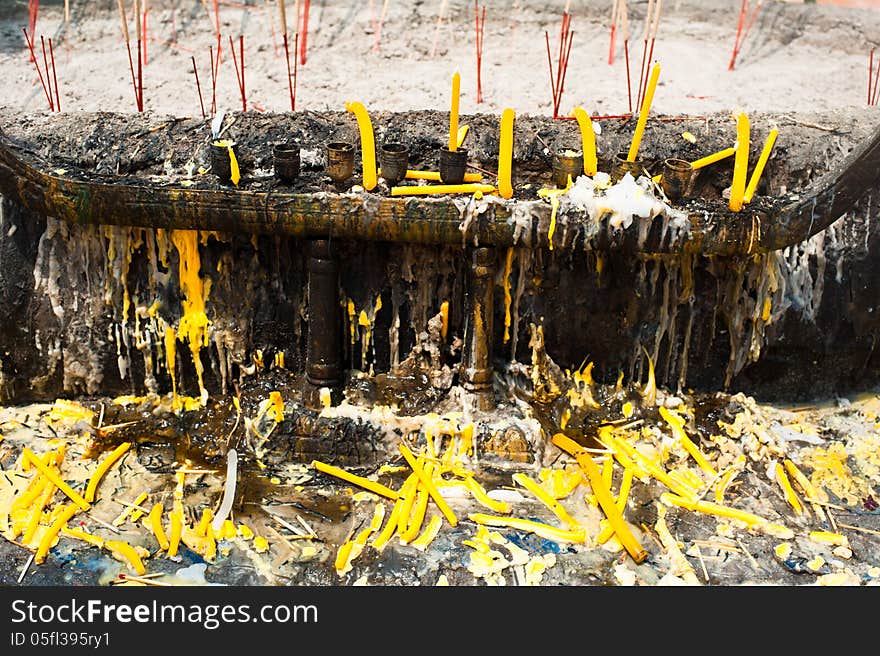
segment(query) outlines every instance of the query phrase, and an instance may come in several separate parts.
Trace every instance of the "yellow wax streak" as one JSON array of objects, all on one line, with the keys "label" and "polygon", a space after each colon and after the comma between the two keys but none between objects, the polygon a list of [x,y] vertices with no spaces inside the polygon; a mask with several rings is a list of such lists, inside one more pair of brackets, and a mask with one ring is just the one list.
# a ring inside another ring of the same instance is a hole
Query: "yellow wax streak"
[{"label": "yellow wax streak", "polygon": [[576,531],[560,529],[540,522],[519,518],[493,516],[480,513],[472,513],[468,516],[472,521],[489,526],[500,527],[509,527],[534,533],[546,539],[560,542],[583,543],[586,539],[586,532],[583,527]]},{"label": "yellow wax streak", "polygon": [[[418,179],[439,182],[440,180],[440,176],[439,171],[415,170],[407,170],[405,177],[407,179]],[[478,182],[482,180],[482,174],[478,173],[469,173],[465,172],[463,180],[465,182]],[[381,176],[381,167],[377,172]]]},{"label": "yellow wax streak", "polygon": [[431,479],[416,461],[411,451],[402,442],[399,446],[400,451],[412,469],[417,475],[441,511],[453,527],[457,525],[458,521],[453,512],[445,500],[439,493],[436,487]]},{"label": "yellow wax streak", "polygon": [[38,564],[43,562],[51,546],[59,532],[79,509],[75,504],[69,503],[56,518],[43,536],[34,557],[34,562]]},{"label": "yellow wax streak", "polygon": [[599,469],[588,452],[575,442],[561,433],[556,433],[552,439],[553,444],[574,457],[585,472],[590,482],[593,492],[617,535],[620,542],[637,564],[647,559],[648,553],[639,543],[629,530],[610,492],[604,485]]},{"label": "yellow wax streak", "polygon": [[176,351],[176,334],[173,327],[167,327],[164,333],[164,342],[166,358],[166,368],[171,379],[172,387],[172,399],[177,400],[177,393],[175,369]]},{"label": "yellow wax streak", "polygon": [[171,532],[167,552],[168,557],[176,556],[179,546],[182,534],[183,514],[182,506],[179,500],[175,500],[174,505],[170,514],[171,526]]},{"label": "yellow wax streak", "polygon": [[144,574],[146,570],[140,557],[135,549],[129,544],[123,541],[109,540],[104,543],[105,547],[127,560],[131,567],[135,570],[138,575]]},{"label": "yellow wax streak", "polygon": [[757,188],[759,181],[773,148],[779,131],[772,129],[765,142],[758,161],[747,186],[743,198],[743,202],[749,204]]},{"label": "yellow wax streak", "polygon": [[448,331],[448,325],[449,303],[448,301],[444,301],[441,305],[440,311],[442,320],[441,331],[441,336],[445,341]]},{"label": "yellow wax streak", "polygon": [[571,188],[573,184],[571,176],[569,173],[566,186],[562,189],[554,188],[543,188],[538,191],[538,196],[545,199],[549,198],[551,205],[551,213],[548,231],[548,236],[549,250],[553,250],[553,243],[552,239],[555,232],[557,211],[560,203],[559,196],[568,192]]},{"label": "yellow wax streak", "polygon": [[420,550],[425,550],[430,543],[437,535],[442,524],[442,518],[438,515],[432,515],[432,516],[422,534],[409,545]]},{"label": "yellow wax streak", "polygon": [[749,155],[749,149],[750,127],[749,120],[745,112],[739,112],[737,119],[737,142],[733,178],[729,202],[729,208],[736,213],[742,209],[745,190]]},{"label": "yellow wax streak", "polygon": [[92,503],[95,499],[95,494],[99,483],[102,478],[114,463],[120,459],[128,450],[131,446],[131,442],[123,442],[101,462],[89,480],[84,497],[86,501]]},{"label": "yellow wax streak", "polygon": [[142,492],[135,500],[134,502],[130,504],[113,520],[112,525],[115,526],[120,526],[126,519],[133,510],[135,510],[135,507],[143,503],[147,499],[148,495],[146,492]]},{"label": "yellow wax streak", "polygon": [[391,192],[391,196],[420,195],[436,195],[460,193],[491,193],[495,191],[495,186],[486,184],[466,183],[467,184],[447,185],[401,186],[392,187]]},{"label": "yellow wax streak", "polygon": [[736,154],[736,148],[732,147],[728,148],[724,149],[717,152],[691,162],[691,166],[695,170],[699,169]]},{"label": "yellow wax streak", "polygon": [[573,109],[574,115],[578,122],[580,130],[582,143],[582,149],[584,164],[584,173],[588,176],[592,176],[596,174],[598,165],[596,147],[595,134],[591,119],[588,113],[582,107],[578,106]]},{"label": "yellow wax streak", "polygon": [[237,187],[240,180],[240,172],[236,156],[232,147],[228,145],[228,151],[230,159],[230,168],[231,172],[230,179],[235,186]]},{"label": "yellow wax streak", "polygon": [[581,528],[580,523],[573,519],[557,500],[553,498],[538,484],[523,473],[515,473],[512,478],[516,482],[523,486],[539,499],[543,503],[562,521],[567,525],[569,529],[575,531]]},{"label": "yellow wax streak", "polygon": [[651,75],[644,97],[633,139],[628,154],[627,161],[634,162],[636,159],[652,102],[660,71],[660,64],[655,62]]},{"label": "yellow wax streak", "polygon": [[775,472],[777,480],[783,490],[786,500],[797,515],[803,514],[803,507],[794,490],[785,472],[783,465],[777,462],[775,466]]},{"label": "yellow wax streak", "polygon": [[684,419],[670,411],[665,407],[661,406],[659,412],[672,429],[673,433],[685,449],[694,459],[700,468],[712,477],[716,477],[717,473],[696,445],[690,439],[687,435],[684,429]]},{"label": "yellow wax streak", "polygon": [[459,127],[457,134],[456,144],[459,149],[461,147],[467,135],[469,129],[469,125],[464,125]]},{"label": "yellow wax streak", "polygon": [[345,471],[337,467],[315,460],[310,464],[315,468],[322,472],[347,481],[382,496],[395,500],[400,496],[397,492],[378,483]]},{"label": "yellow wax streak", "polygon": [[75,491],[52,470],[38,458],[25,446],[24,451],[31,460],[32,464],[38,469],[59,489],[65,494],[84,511],[89,509],[90,505],[84,498]]},{"label": "yellow wax streak", "polygon": [[505,108],[502,113],[500,125],[500,139],[498,169],[498,183],[499,193],[503,199],[507,199],[511,198],[513,194],[512,181],[511,183],[512,168],[513,130],[515,115],[515,111],[509,108]]},{"label": "yellow wax streak", "polygon": [[[177,330],[178,338],[188,343],[196,372],[200,394],[200,402],[204,405],[209,397],[203,381],[203,365],[199,350],[209,345],[210,327],[211,323],[206,314],[206,303],[210,288],[210,279],[206,281],[200,276],[201,264],[199,245],[199,230],[172,230],[171,240],[179,255],[178,271],[179,285],[182,294],[181,305],[182,313]],[[175,410],[185,406],[185,400],[175,396],[174,401]],[[167,351],[169,371],[173,371],[173,349]],[[166,331],[166,350],[168,345],[168,335]]]},{"label": "yellow wax streak", "polygon": [[459,111],[460,81],[460,75],[457,71],[452,78],[452,93],[451,98],[450,121],[449,139],[448,148],[451,151],[456,151],[458,146],[457,139],[458,135]]},{"label": "yellow wax streak", "polygon": [[162,504],[157,502],[153,507],[149,515],[150,527],[156,538],[159,545],[162,550],[168,549],[170,543],[162,525],[162,520],[163,508]]},{"label": "yellow wax streak", "polygon": [[721,476],[715,486],[715,499],[717,503],[723,503],[725,492],[733,478],[738,472],[738,468],[730,467]]},{"label": "yellow wax streak", "polygon": [[65,535],[79,539],[99,548],[104,548],[105,541],[101,538],[79,529],[70,529],[66,527],[62,527],[60,532]]},{"label": "yellow wax streak", "polygon": [[507,343],[510,338],[511,314],[511,306],[512,300],[511,293],[510,278],[514,251],[513,247],[509,247],[506,253],[503,286],[505,308],[504,331],[503,342]]},{"label": "yellow wax streak", "polygon": [[367,191],[371,191],[377,185],[377,174],[374,137],[372,125],[368,113],[361,102],[346,102],[346,110],[354,113],[357,120],[360,133],[362,158],[363,186]]}]

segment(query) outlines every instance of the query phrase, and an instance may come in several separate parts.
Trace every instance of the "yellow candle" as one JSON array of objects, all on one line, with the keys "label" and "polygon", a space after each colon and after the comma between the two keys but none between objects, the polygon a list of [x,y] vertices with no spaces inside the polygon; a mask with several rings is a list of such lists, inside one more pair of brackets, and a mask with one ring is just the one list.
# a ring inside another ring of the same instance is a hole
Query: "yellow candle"
[{"label": "yellow candle", "polygon": [[456,144],[459,149],[462,145],[464,140],[469,130],[469,125],[464,125],[459,127],[457,135]]},{"label": "yellow candle", "polygon": [[600,471],[588,452],[573,440],[561,433],[556,433],[552,439],[552,443],[575,458],[588,477],[593,493],[617,535],[620,542],[636,563],[641,563],[647,558],[648,553],[639,543],[626,524],[609,489],[605,487]]},{"label": "yellow candle", "polygon": [[411,468],[418,476],[421,482],[425,487],[441,511],[452,526],[457,526],[457,519],[449,506],[445,500],[440,494],[430,477],[419,465],[416,461],[411,451],[404,444],[400,444],[399,449],[402,454]]},{"label": "yellow candle", "polygon": [[42,494],[32,510],[22,538],[22,543],[28,545],[34,537],[42,519],[44,509],[56,491],[56,487],[51,483],[46,485]]},{"label": "yellow candle", "polygon": [[[429,499],[429,495],[423,485],[419,485],[416,496],[416,499],[412,507],[411,512],[406,529],[400,535],[401,544],[407,544],[417,537],[423,523],[426,512]],[[425,467],[424,471],[429,477],[433,467],[432,463],[428,463]]]},{"label": "yellow candle", "polygon": [[581,524],[569,515],[569,514],[557,500],[553,498],[538,484],[523,473],[514,473],[513,480],[523,486],[533,494],[552,511],[562,521],[567,525],[570,530],[577,530],[581,528]]},{"label": "yellow candle", "polygon": [[367,191],[371,191],[377,184],[377,175],[374,134],[369,115],[361,102],[346,102],[346,110],[354,113],[357,120],[360,133],[362,158],[363,186]]},{"label": "yellow candle", "polygon": [[123,541],[109,540],[104,543],[104,546],[110,550],[115,554],[126,560],[138,575],[144,574],[146,570],[140,557],[136,550],[129,544]]},{"label": "yellow candle", "polygon": [[450,119],[449,142],[448,146],[450,151],[456,151],[458,146],[459,101],[460,91],[460,75],[457,71],[453,76],[452,81],[452,91],[451,102]]},{"label": "yellow candle", "polygon": [[778,130],[772,129],[765,142],[758,161],[747,186],[743,198],[744,203],[749,203],[755,192],[761,176],[768,160],[778,135]]},{"label": "yellow candle", "polygon": [[176,556],[177,554],[182,534],[183,514],[183,508],[181,502],[175,498],[174,506],[170,514],[171,524],[171,534],[169,539],[169,543],[167,551],[167,555],[170,557]]},{"label": "yellow candle", "polygon": [[142,492],[135,500],[135,501],[127,505],[123,510],[112,522],[113,526],[120,526],[126,519],[133,510],[147,499],[148,495],[146,492]]},{"label": "yellow candle", "polygon": [[62,511],[44,534],[41,540],[35,555],[34,560],[38,564],[44,561],[49,549],[60,531],[79,509],[76,505],[71,503],[66,505],[63,511]]},{"label": "yellow candle", "polygon": [[[405,177],[407,179],[419,179],[438,182],[440,181],[440,176],[439,171],[413,170],[407,170]],[[471,173],[465,172],[463,180],[465,182],[478,182],[482,180],[482,175],[479,173]],[[382,174],[381,167],[378,171],[378,176]]]},{"label": "yellow candle", "polygon": [[836,546],[848,546],[848,539],[842,534],[825,531],[811,531],[809,534],[810,539],[814,541],[826,544],[830,544]]},{"label": "yellow candle", "polygon": [[30,460],[33,465],[38,469],[59,489],[63,492],[83,510],[88,510],[90,505],[84,498],[75,491],[52,470],[38,458],[25,446],[24,452]]},{"label": "yellow candle", "polygon": [[578,106],[574,108],[573,112],[578,122],[581,134],[583,159],[584,163],[584,174],[588,176],[593,176],[597,171],[598,164],[597,161],[595,134],[591,119],[588,113],[582,107]]},{"label": "yellow candle", "polygon": [[509,527],[534,533],[546,539],[560,542],[581,543],[586,542],[586,532],[584,528],[577,530],[567,530],[558,528],[539,522],[521,518],[496,516],[479,513],[472,513],[467,516],[476,523],[496,527]]},{"label": "yellow candle", "polygon": [[634,162],[638,153],[639,148],[651,106],[660,71],[660,67],[659,63],[655,63],[650,77],[643,101],[634,135],[626,161]]},{"label": "yellow candle", "polygon": [[464,486],[468,489],[477,501],[484,506],[496,512],[507,513],[511,513],[511,505],[505,502],[492,499],[478,481],[475,480],[473,476],[469,475],[464,478],[463,482]]},{"label": "yellow candle", "polygon": [[714,469],[696,445],[688,437],[684,429],[684,419],[670,411],[665,407],[661,406],[659,411],[661,415],[672,429],[673,433],[685,449],[694,459],[702,470],[714,478],[717,475]]},{"label": "yellow candle", "polygon": [[726,158],[735,154],[737,149],[733,147],[730,147],[691,162],[692,169],[699,169]]},{"label": "yellow candle", "polygon": [[729,203],[729,208],[736,213],[742,209],[745,190],[749,155],[749,142],[750,126],[748,118],[745,112],[739,112],[737,119],[737,140],[733,179]]},{"label": "yellow candle", "polygon": [[775,472],[777,480],[783,490],[786,500],[797,515],[803,514],[803,507],[794,490],[786,474],[782,464],[777,462],[775,466]]},{"label": "yellow candle", "polygon": [[90,478],[84,497],[87,502],[94,502],[97,486],[101,479],[113,464],[117,461],[127,452],[131,445],[131,442],[123,442],[101,462]]},{"label": "yellow candle", "polygon": [[162,504],[157,502],[154,505],[149,515],[150,527],[155,536],[160,547],[160,549],[165,550],[169,548],[169,541],[162,525],[162,520],[163,508]]},{"label": "yellow candle", "polygon": [[409,186],[393,187],[391,190],[391,196],[420,195],[437,195],[461,193],[491,193],[496,190],[494,186],[486,184],[469,183],[454,185],[439,185]]},{"label": "yellow candle", "polygon": [[432,515],[431,519],[421,535],[409,545],[420,550],[425,550],[430,543],[437,535],[442,524],[442,518],[438,515]]},{"label": "yellow candle", "polygon": [[509,108],[505,108],[502,113],[500,128],[500,138],[498,172],[498,185],[499,193],[503,199],[507,199],[511,198],[513,194],[513,190],[511,181],[512,173],[513,126],[514,125],[515,111]]},{"label": "yellow candle", "polygon": [[686,508],[686,509],[729,518],[744,522],[751,527],[757,527],[768,523],[767,520],[755,514],[714,503],[700,500],[691,500],[669,493],[663,493],[660,500],[668,504]]},{"label": "yellow candle", "polygon": [[352,474],[334,466],[315,460],[310,464],[315,468],[322,472],[347,481],[382,496],[395,500],[399,497],[399,493],[376,482],[371,481],[365,478]]},{"label": "yellow candle", "polygon": [[92,545],[100,548],[104,547],[105,542],[102,538],[79,529],[70,529],[62,526],[61,531],[64,535],[82,540]]}]

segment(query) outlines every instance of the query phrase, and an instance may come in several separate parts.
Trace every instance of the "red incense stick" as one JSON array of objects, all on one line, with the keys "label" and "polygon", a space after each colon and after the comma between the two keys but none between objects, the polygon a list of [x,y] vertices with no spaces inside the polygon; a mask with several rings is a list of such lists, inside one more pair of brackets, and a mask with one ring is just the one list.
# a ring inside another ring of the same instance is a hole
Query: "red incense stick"
[{"label": "red incense stick", "polygon": [[306,54],[307,46],[308,28],[309,16],[310,0],[304,0],[303,5],[302,30],[302,39],[299,43],[300,62],[301,66],[306,64]]},{"label": "red incense stick", "polygon": [[198,73],[194,56],[191,56],[193,70],[197,86],[197,89],[200,103],[201,111],[204,120],[206,116],[204,105],[199,79]]},{"label": "red incense stick", "polygon": [[[52,72],[54,84],[56,100],[55,107],[56,111],[61,112],[60,94],[58,86],[53,44],[52,39],[49,37],[49,45],[52,68]],[[48,69],[47,71],[47,78],[48,76]]]},{"label": "red incense stick", "polygon": [[245,87],[244,66],[244,39],[243,35],[240,35],[239,55],[238,56],[241,61],[240,67],[236,56],[234,43],[232,37],[229,37],[229,41],[231,50],[242,101],[242,111],[246,112],[247,108]]},{"label": "red incense stick", "polygon": [[52,94],[53,92],[51,79],[49,77],[49,69],[48,62],[45,39],[43,35],[41,35],[41,40],[42,52],[44,63],[44,67],[46,71],[46,77],[48,89],[48,94],[50,102],[50,110],[55,111],[54,101],[52,99]]},{"label": "red incense stick", "polygon": [[47,88],[46,82],[44,80],[37,60],[35,54],[32,41],[28,36],[27,28],[22,28],[31,55],[31,59],[36,67],[40,81],[46,95],[50,110],[54,107],[52,99]]}]

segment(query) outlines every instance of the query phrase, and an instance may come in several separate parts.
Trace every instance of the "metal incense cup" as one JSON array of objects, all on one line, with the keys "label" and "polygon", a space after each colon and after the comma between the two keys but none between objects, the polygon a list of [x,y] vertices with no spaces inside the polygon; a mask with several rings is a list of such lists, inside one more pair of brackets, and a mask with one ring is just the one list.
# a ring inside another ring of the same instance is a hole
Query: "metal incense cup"
[{"label": "metal incense cup", "polygon": [[620,181],[627,173],[631,174],[633,178],[637,178],[644,172],[644,168],[642,162],[638,160],[632,162],[628,161],[628,152],[621,152],[614,156],[614,163],[610,175],[612,182],[616,183]]},{"label": "metal incense cup", "polygon": [[385,143],[380,147],[379,158],[379,162],[382,176],[387,182],[390,187],[394,186],[406,177],[409,156],[408,149],[404,144],[398,143]]},{"label": "metal incense cup", "polygon": [[351,178],[354,172],[354,147],[351,143],[345,142],[329,142],[326,147],[326,169],[329,176],[339,189],[341,188],[348,179]]},{"label": "metal incense cup", "polygon": [[661,181],[661,187],[669,200],[685,199],[690,197],[692,193],[694,175],[693,174],[694,170],[690,162],[681,159],[673,158],[664,159]]},{"label": "metal incense cup", "polygon": [[582,151],[568,148],[559,148],[554,155],[552,166],[553,180],[558,189],[567,187],[569,175],[573,182],[579,175],[583,175],[584,171],[584,160]]},{"label": "metal incense cup", "polygon": [[443,184],[460,184],[464,181],[464,177],[466,170],[468,153],[467,149],[459,148],[453,152],[447,149],[440,149],[438,169],[440,180]]},{"label": "metal incense cup", "polygon": [[222,184],[232,184],[231,178],[232,174],[229,147],[231,147],[240,168],[241,164],[238,148],[235,142],[211,142],[210,147],[211,172],[216,175]]},{"label": "metal incense cup", "polygon": [[283,182],[287,183],[291,183],[298,177],[300,170],[300,145],[293,143],[280,143],[273,146],[273,163],[275,176]]}]

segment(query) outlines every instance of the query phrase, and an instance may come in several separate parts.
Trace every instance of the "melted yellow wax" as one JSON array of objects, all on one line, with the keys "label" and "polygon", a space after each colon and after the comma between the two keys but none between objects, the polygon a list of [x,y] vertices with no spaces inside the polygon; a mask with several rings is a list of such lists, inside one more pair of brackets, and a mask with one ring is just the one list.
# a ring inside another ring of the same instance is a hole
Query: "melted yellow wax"
[{"label": "melted yellow wax", "polygon": [[[171,234],[171,239],[179,255],[179,284],[183,295],[182,306],[183,313],[180,319],[176,335],[189,345],[197,375],[201,402],[204,406],[207,401],[208,394],[203,381],[203,367],[200,357],[200,350],[208,345],[209,336],[208,329],[211,323],[205,312],[205,306],[211,283],[202,279],[199,274],[200,260],[198,245],[199,235],[197,230],[173,230]],[[166,330],[166,352],[168,352],[169,340]],[[175,392],[175,407],[177,407],[177,398]],[[173,355],[169,364],[173,365]],[[168,370],[174,370],[171,365]]]}]

